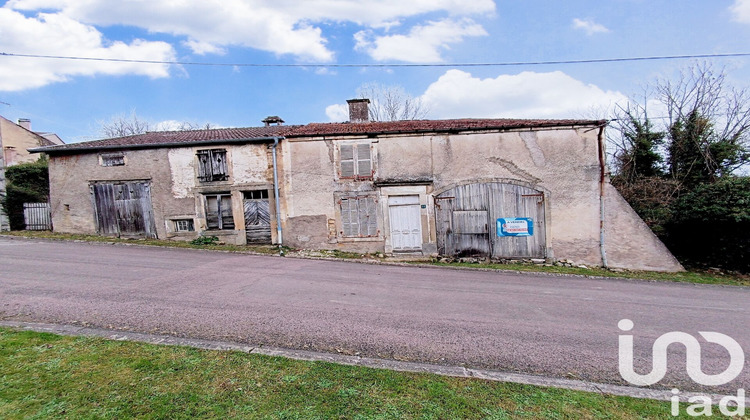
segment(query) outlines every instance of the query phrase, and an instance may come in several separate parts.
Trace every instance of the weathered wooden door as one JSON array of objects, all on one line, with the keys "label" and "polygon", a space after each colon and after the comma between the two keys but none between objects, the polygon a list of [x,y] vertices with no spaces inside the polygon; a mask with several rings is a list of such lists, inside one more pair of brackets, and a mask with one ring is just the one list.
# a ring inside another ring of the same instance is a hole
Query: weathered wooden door
[{"label": "weathered wooden door", "polygon": [[419,196],[413,195],[411,196],[395,196],[389,197],[389,217],[391,240],[393,251],[422,251],[422,238]]},{"label": "weathered wooden door", "polygon": [[271,242],[270,208],[267,190],[260,190],[258,191],[249,191],[244,193],[244,213],[247,243],[262,243],[267,244]]},{"label": "weathered wooden door", "polygon": [[[443,255],[460,256],[490,256],[494,258],[542,258],[546,256],[546,245],[544,203],[544,194],[533,189],[517,185],[504,183],[476,183],[457,187],[439,194],[435,199],[438,252]],[[530,219],[533,224],[532,234],[528,236],[498,236],[496,227],[499,218],[521,218]]]},{"label": "weathered wooden door", "polygon": [[156,232],[150,196],[150,186],[148,181],[122,181],[124,182],[101,183],[95,183],[91,185],[95,209],[98,232],[104,235],[109,235],[135,237],[156,237]]}]

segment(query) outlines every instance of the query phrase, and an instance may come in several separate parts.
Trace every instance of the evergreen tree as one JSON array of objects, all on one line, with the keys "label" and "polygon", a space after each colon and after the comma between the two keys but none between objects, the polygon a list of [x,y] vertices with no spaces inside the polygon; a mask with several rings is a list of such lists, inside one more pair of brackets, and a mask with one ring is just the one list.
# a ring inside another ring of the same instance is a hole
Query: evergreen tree
[{"label": "evergreen tree", "polygon": [[661,166],[663,159],[656,148],[664,142],[665,133],[654,131],[650,122],[647,118],[639,119],[631,113],[627,113],[626,122],[620,125],[621,133],[626,143],[625,147],[616,157],[619,168],[619,174],[627,182],[631,183],[640,178],[664,175]]}]

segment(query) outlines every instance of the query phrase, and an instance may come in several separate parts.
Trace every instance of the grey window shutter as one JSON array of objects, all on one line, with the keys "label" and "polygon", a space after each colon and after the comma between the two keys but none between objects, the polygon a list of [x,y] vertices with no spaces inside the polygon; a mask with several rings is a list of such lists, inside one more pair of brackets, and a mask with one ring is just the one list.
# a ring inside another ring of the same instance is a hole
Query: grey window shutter
[{"label": "grey window shutter", "polygon": [[357,145],[357,175],[360,177],[368,178],[372,176],[371,149],[369,143],[363,143]]},{"label": "grey window shutter", "polygon": [[367,217],[368,221],[367,228],[367,236],[378,236],[377,209],[377,203],[374,197],[369,197],[365,200],[367,203]]},{"label": "grey window shutter", "polygon": [[343,178],[350,178],[356,176],[355,170],[354,147],[351,145],[342,144],[340,147],[340,176]]},{"label": "grey window shutter", "polygon": [[342,199],[340,204],[341,208],[342,227],[343,235],[346,237],[357,236],[356,206],[356,199]]}]

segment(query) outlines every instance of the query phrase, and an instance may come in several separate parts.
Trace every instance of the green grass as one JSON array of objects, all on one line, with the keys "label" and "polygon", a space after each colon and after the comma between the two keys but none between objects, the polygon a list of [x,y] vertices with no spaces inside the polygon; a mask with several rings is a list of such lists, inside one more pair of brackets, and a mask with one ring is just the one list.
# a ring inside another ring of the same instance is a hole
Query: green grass
[{"label": "green grass", "polygon": [[[738,274],[722,274],[699,270],[690,270],[680,273],[663,273],[643,271],[630,271],[616,272],[601,268],[591,267],[585,268],[558,266],[547,267],[542,265],[515,263],[506,264],[492,263],[462,263],[458,262],[446,263],[423,261],[408,261],[417,264],[428,264],[439,266],[478,268],[517,271],[609,277],[641,279],[647,280],[741,286],[750,286],[750,276]],[[22,237],[64,240],[75,240],[95,242],[124,243],[179,248],[206,249],[233,252],[245,252],[272,255],[279,253],[279,247],[271,245],[231,245],[209,244],[195,244],[185,241],[181,241],[150,239],[126,239],[93,235],[70,234],[56,233],[45,231],[17,231],[15,232],[3,232],[2,235]],[[363,259],[388,261],[388,258],[379,258],[374,254],[364,254],[333,250],[322,250],[311,253],[322,257],[354,260]],[[282,246],[284,254],[293,255],[298,251]]]},{"label": "green grass", "polygon": [[535,418],[558,419],[636,419],[669,418],[670,403],[514,384],[339,365],[321,362],[308,362],[228,351],[213,351],[79,337],[70,337],[0,328],[0,419],[70,418],[75,419],[171,418],[352,419],[514,419]]},{"label": "green grass", "polygon": [[681,282],[707,284],[743,286],[750,286],[750,276],[737,274],[720,274],[699,270],[690,270],[678,273],[665,273],[645,271],[627,271],[617,272],[597,267],[581,268],[575,267],[553,266],[549,267],[541,265],[516,263],[503,264],[493,263],[465,263],[455,262],[449,263],[431,262],[430,265],[441,266],[478,268],[530,272],[540,272],[558,274],[566,274],[592,276],[639,279],[657,281]]}]

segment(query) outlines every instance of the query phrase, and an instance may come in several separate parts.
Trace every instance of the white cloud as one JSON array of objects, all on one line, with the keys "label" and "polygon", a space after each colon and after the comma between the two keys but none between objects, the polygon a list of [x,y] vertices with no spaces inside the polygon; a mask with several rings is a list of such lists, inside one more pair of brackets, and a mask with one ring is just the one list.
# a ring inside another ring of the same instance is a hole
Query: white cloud
[{"label": "white cloud", "polygon": [[348,106],[345,104],[334,104],[326,107],[325,111],[327,116],[331,122],[341,122],[348,121],[349,117]]},{"label": "white cloud", "polygon": [[207,42],[198,41],[190,39],[191,40],[184,41],[183,45],[189,48],[195,53],[199,55],[214,54],[219,55],[223,55],[227,52],[225,49]]},{"label": "white cloud", "polygon": [[392,60],[426,63],[443,61],[441,54],[443,50],[449,49],[451,44],[460,43],[465,37],[474,36],[483,36],[488,34],[483,27],[470,19],[465,18],[460,20],[446,19],[438,21],[431,21],[426,24],[413,27],[407,35],[374,36],[372,31],[361,31],[355,34],[356,48],[365,51],[374,59],[379,61]]},{"label": "white cloud", "polygon": [[737,21],[742,23],[746,23],[750,24],[750,0],[735,0],[734,4],[730,7],[730,11],[733,13],[733,19]]},{"label": "white cloud", "polygon": [[303,60],[332,61],[335,55],[327,46],[320,27],[312,24],[327,22],[351,22],[364,26],[386,30],[395,25],[403,18],[438,12],[459,16],[493,13],[495,9],[494,0],[416,0],[405,2],[401,0],[374,0],[367,2],[355,0],[307,0],[303,2],[296,0],[206,0],[192,2],[161,0],[120,1],[99,0],[9,0],[5,7],[25,11],[54,10],[87,24],[104,26],[123,25],[138,27],[157,33],[166,33],[188,38],[186,45],[199,54],[221,52],[223,47],[238,46],[254,48],[278,54],[289,54]]},{"label": "white cloud", "polygon": [[575,18],[572,25],[574,29],[583,30],[586,34],[590,36],[599,33],[606,33],[611,31],[603,25],[597,23],[590,19],[581,19]]},{"label": "white cloud", "polygon": [[[11,53],[104,58],[132,59],[156,61],[174,61],[175,53],[171,45],[163,42],[150,42],[137,39],[128,44],[119,41],[109,42],[93,27],[81,23],[61,14],[40,13],[37,17],[27,17],[20,13],[4,8],[0,8],[0,51]],[[0,91],[16,91],[44,86],[51,83],[64,81],[73,76],[91,76],[99,74],[116,75],[134,74],[154,78],[169,77],[169,66],[161,64],[123,63],[114,62],[37,59],[14,57],[2,57],[0,68]]]},{"label": "white cloud", "polygon": [[429,86],[421,98],[424,104],[430,111],[430,118],[582,118],[593,109],[610,109],[616,103],[623,103],[628,100],[622,93],[615,91],[606,91],[592,84],[587,84],[559,71],[545,73],[525,72],[514,75],[501,75],[495,78],[481,79],[461,70],[450,70]]}]

